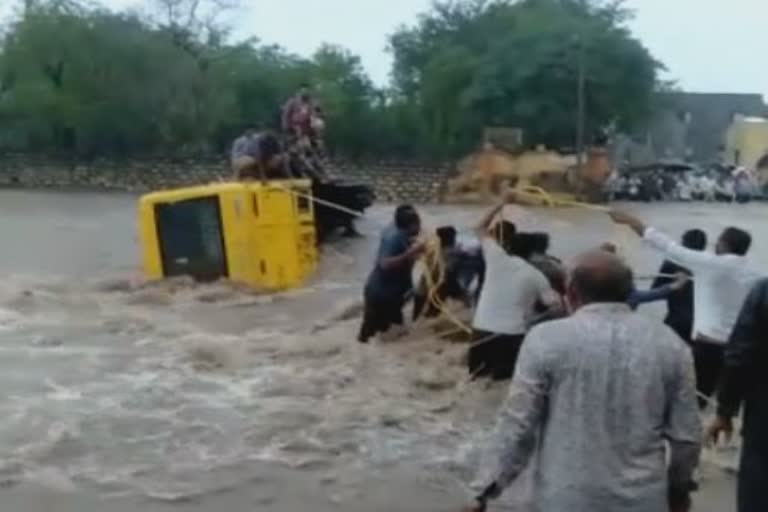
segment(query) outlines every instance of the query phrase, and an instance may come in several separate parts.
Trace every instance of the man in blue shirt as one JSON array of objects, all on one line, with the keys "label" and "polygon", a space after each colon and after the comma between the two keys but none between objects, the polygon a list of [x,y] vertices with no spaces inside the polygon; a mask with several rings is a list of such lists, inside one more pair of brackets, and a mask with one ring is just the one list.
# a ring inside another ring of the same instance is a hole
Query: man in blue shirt
[{"label": "man in blue shirt", "polygon": [[425,251],[425,244],[415,241],[421,230],[420,216],[411,205],[400,205],[396,211],[393,225],[387,227],[382,234],[375,265],[367,280],[364,295],[364,318],[357,341],[367,343],[371,337],[387,331],[394,325],[403,325],[403,317],[402,310],[406,299],[412,290],[412,274],[415,261]]},{"label": "man in blue shirt", "polygon": [[641,290],[635,289],[630,296],[627,303],[635,311],[640,305],[667,299],[675,293],[683,289],[689,282],[689,276],[681,271],[674,277],[672,282],[658,287],[647,290]]},{"label": "man in blue shirt", "polygon": [[[640,305],[654,302],[666,299],[671,295],[679,291],[689,284],[690,276],[683,272],[676,272],[672,281],[659,287],[655,287],[649,290],[643,290],[633,289],[626,303],[634,310],[638,309]],[[615,245],[611,243],[605,243],[600,248],[600,250],[616,255],[618,250]]]}]

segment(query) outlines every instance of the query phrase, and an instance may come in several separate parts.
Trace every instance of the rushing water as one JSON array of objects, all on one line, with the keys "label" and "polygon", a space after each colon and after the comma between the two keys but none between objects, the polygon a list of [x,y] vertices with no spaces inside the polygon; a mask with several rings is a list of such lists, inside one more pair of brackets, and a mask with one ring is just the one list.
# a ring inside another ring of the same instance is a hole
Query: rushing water
[{"label": "rushing water", "polygon": [[[31,484],[107,497],[138,497],[180,503],[239,488],[264,488],[255,503],[280,501],[274,490],[282,468],[307,477],[333,504],[356,500],[364,481],[397,467],[434,489],[462,488],[473,478],[479,442],[489,430],[504,388],[468,383],[462,363],[465,346],[434,339],[429,326],[418,326],[405,342],[361,347],[353,341],[359,319],[338,314],[356,302],[370,261],[378,227],[388,220],[392,208],[378,206],[361,225],[368,238],[339,241],[324,251],[320,272],[306,289],[275,295],[259,295],[225,284],[200,286],[183,279],[144,285],[139,272],[135,224],[135,197],[129,195],[16,191],[0,190],[0,385],[0,480],[8,485]],[[642,274],[653,271],[660,261],[627,232],[612,226],[601,214],[582,210],[552,211],[538,210],[517,216],[525,227],[545,229],[553,233],[553,252],[567,258],[607,240],[617,243]],[[758,256],[768,255],[763,206],[667,205],[641,208],[652,220],[675,234],[693,225],[706,228],[711,235],[732,222],[754,229]],[[451,222],[464,228],[478,221],[478,208],[435,207],[424,210],[427,227]]]}]

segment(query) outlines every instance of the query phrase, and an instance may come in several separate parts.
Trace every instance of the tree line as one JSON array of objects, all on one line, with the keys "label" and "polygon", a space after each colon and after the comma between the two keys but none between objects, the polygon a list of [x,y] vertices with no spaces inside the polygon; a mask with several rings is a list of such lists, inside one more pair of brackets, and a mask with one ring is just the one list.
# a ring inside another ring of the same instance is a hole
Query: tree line
[{"label": "tree line", "polygon": [[[28,0],[5,25],[0,43],[0,150],[71,155],[75,157],[208,154],[225,152],[232,140],[247,127],[272,128],[278,125],[280,105],[305,81],[311,84],[327,118],[327,145],[333,153],[350,157],[451,158],[477,147],[484,126],[522,127],[526,143],[573,148],[577,110],[577,85],[583,73],[587,133],[610,126],[628,131],[643,124],[651,113],[660,65],[626,27],[628,13],[619,1],[563,0],[459,0],[439,2],[411,24],[404,24],[388,38],[394,62],[389,84],[374,84],[354,52],[328,43],[308,57],[291,54],[281,47],[254,39],[232,43],[227,29],[206,13],[205,0],[155,0],[159,8],[153,17],[110,10],[73,0]],[[208,13],[222,6],[208,4]]]}]

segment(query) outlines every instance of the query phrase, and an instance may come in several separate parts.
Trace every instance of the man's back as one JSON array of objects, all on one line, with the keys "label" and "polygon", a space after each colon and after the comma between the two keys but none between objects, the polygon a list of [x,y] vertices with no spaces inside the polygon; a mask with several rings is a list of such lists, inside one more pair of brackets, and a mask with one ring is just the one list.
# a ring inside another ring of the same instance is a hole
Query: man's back
[{"label": "man's back", "polygon": [[693,364],[688,348],[669,328],[657,322],[632,313],[627,306],[618,304],[594,304],[583,308],[570,318],[541,325],[531,332],[525,343],[519,369],[522,384],[539,380],[538,385],[546,387],[540,447],[537,453],[535,500],[542,511],[566,510],[573,512],[608,510],[615,512],[655,512],[666,509],[667,487],[664,440],[699,443],[700,429],[693,384]]},{"label": "man's back", "polygon": [[235,160],[244,156],[247,156],[247,151],[251,137],[247,135],[244,135],[237,138],[233,143],[231,150],[231,160]]},{"label": "man's back", "polygon": [[[692,280],[685,284],[682,288],[671,293],[667,298],[667,314],[664,322],[671,327],[680,337],[687,341],[690,341],[693,327],[693,312],[694,284]],[[679,273],[692,274],[688,269],[669,260],[665,260],[659,270],[659,276],[654,281],[651,288],[655,289],[673,283],[675,279],[673,276]]]},{"label": "man's back", "polygon": [[382,268],[381,260],[398,256],[406,252],[410,245],[408,235],[393,224],[383,229],[376,255],[376,261],[373,269],[369,275],[366,286],[369,291],[382,295],[398,297],[408,292],[412,286],[412,278],[413,262],[395,268],[389,269]]},{"label": "man's back", "polygon": [[750,290],[761,276],[745,257],[729,254],[714,256],[712,262],[708,264],[693,266],[692,270],[694,277],[696,289],[694,296],[694,311],[695,335],[705,336],[711,339],[724,342],[728,339],[735,324],[742,306]]},{"label": "man's back", "polygon": [[483,237],[482,244],[488,279],[484,284],[473,320],[473,328],[493,333],[516,335],[524,334],[527,329],[527,324],[533,315],[536,302],[540,300],[544,301],[546,295],[554,296],[546,277],[537,269],[521,258],[509,254],[491,237]]}]

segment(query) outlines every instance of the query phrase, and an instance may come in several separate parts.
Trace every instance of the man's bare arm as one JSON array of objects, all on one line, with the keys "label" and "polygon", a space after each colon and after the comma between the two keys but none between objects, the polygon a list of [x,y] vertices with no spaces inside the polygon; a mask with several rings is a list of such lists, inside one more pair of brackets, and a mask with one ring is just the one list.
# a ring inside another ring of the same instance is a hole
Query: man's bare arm
[{"label": "man's bare arm", "polygon": [[477,228],[478,233],[480,236],[484,236],[489,233],[492,226],[495,220],[503,210],[507,204],[512,204],[516,201],[517,197],[514,191],[507,191],[505,194],[501,202],[488,211],[482,219]]},{"label": "man's bare arm", "polygon": [[716,256],[709,252],[688,249],[667,235],[647,225],[641,220],[623,211],[614,210],[608,213],[616,223],[628,226],[648,243],[653,248],[663,253],[671,260],[689,269],[695,274],[697,270],[711,265],[716,262]]},{"label": "man's bare arm", "polygon": [[421,242],[416,242],[405,252],[399,255],[395,256],[382,258],[379,263],[382,269],[387,270],[400,266],[418,258],[426,249],[425,243]]}]

